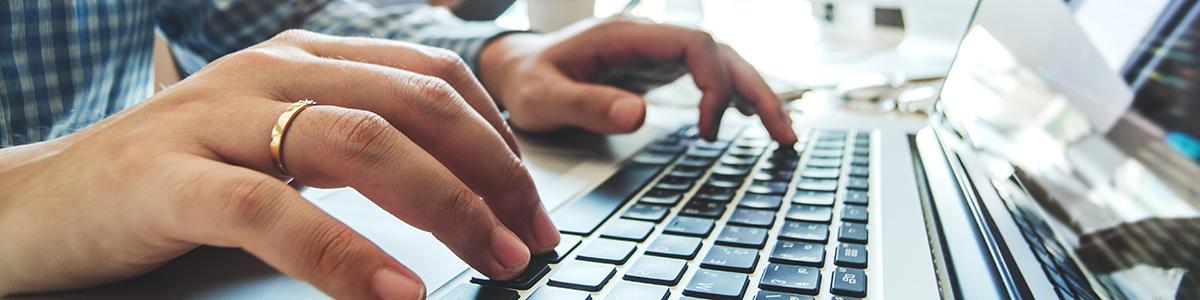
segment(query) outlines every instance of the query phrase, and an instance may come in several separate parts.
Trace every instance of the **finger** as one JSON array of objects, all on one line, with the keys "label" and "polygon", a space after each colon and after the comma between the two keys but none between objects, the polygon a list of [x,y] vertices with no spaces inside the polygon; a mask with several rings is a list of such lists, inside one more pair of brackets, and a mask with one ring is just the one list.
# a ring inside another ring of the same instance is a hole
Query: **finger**
[{"label": "finger", "polygon": [[609,86],[579,83],[560,76],[553,76],[552,82],[544,94],[559,101],[547,101],[530,109],[539,110],[531,115],[547,117],[545,124],[533,124],[521,127],[533,130],[554,128],[563,125],[577,126],[597,132],[610,134],[631,132],[639,128],[644,122],[646,107],[644,99],[640,96],[630,92]]},{"label": "finger", "polygon": [[[558,242],[558,233],[541,203],[531,177],[521,161],[508,149],[500,136],[479,114],[469,107],[451,85],[438,78],[378,65],[342,60],[319,58],[291,53],[278,54],[270,48],[234,53],[227,63],[239,63],[238,59],[249,60],[248,65],[270,63],[257,60],[282,60],[271,64],[281,66],[274,76],[286,74],[306,74],[292,77],[282,84],[255,86],[268,91],[262,95],[272,99],[313,99],[322,103],[370,111],[378,114],[435,157],[478,195],[483,197],[489,208],[533,250],[538,252],[551,250]],[[269,159],[270,150],[265,145],[252,151],[241,151],[236,145],[216,145],[228,148],[230,152],[239,153],[238,165],[257,165],[268,171],[275,169]],[[264,122],[262,129],[267,132],[282,109],[244,113],[242,117]],[[259,143],[257,135],[251,134],[244,143]],[[303,182],[313,179],[294,174]]]},{"label": "finger", "polygon": [[[518,274],[529,261],[529,250],[516,235],[500,222],[484,202],[436,159],[381,117],[371,112],[325,105],[317,105],[300,112],[289,128],[281,149],[284,166],[297,180],[314,186],[327,188],[352,186],[385,210],[417,228],[430,232],[470,265],[486,275],[503,278]],[[287,103],[268,101],[255,101],[243,105],[244,110],[256,110],[263,114],[281,110]],[[243,139],[254,139],[258,134],[237,132],[225,133]],[[265,170],[279,172],[271,166]],[[496,145],[502,147],[498,137]]]},{"label": "finger", "polygon": [[[378,112],[432,153],[486,200],[495,213],[535,251],[548,251],[557,245],[559,237],[536,192],[532,179],[517,156],[515,139],[501,117],[494,102],[475,78],[466,64],[455,54],[446,50],[385,40],[335,37],[297,31],[291,39],[317,56],[340,58],[335,67],[347,70],[373,71],[371,63],[433,76],[442,80],[410,76],[406,101],[396,101],[398,93],[388,93],[391,89],[362,89],[359,77],[349,76],[354,82],[345,82],[344,87],[362,90],[361,97],[352,97],[342,92],[330,93],[331,89],[290,89],[295,94],[329,99],[332,104]],[[494,139],[478,129],[476,117],[470,115],[479,115],[498,132],[512,151],[513,158],[489,143]],[[465,100],[474,110],[463,110],[455,105]],[[402,71],[382,72],[375,70],[376,77],[390,73],[403,76]],[[390,86],[394,87],[404,81],[391,78]],[[425,107],[416,111],[435,113],[415,114],[411,107]],[[459,136],[448,140],[447,134]],[[322,86],[316,82],[305,86]]]},{"label": "finger", "polygon": [[731,48],[725,45],[719,47],[722,59],[728,66],[732,82],[737,94],[753,104],[754,110],[759,116],[765,127],[774,140],[782,144],[794,144],[797,140],[796,134],[792,128],[790,119],[783,105],[758,72],[753,67]]},{"label": "finger", "polygon": [[721,60],[717,45],[708,33],[670,25],[647,24],[623,20],[615,20],[595,27],[594,32],[583,34],[578,38],[596,39],[590,42],[580,44],[597,45],[602,49],[586,49],[599,55],[602,61],[612,64],[620,64],[649,59],[682,60],[692,75],[694,83],[703,92],[700,104],[701,115],[698,122],[702,135],[709,140],[716,140],[721,119],[729,105],[731,88],[725,64]]},{"label": "finger", "polygon": [[356,37],[342,37],[318,34],[302,31],[290,31],[282,34],[281,40],[300,47],[317,56],[382,65],[440,78],[451,85],[504,139],[510,149],[519,157],[519,148],[509,127],[504,121],[494,101],[474,75],[470,69],[456,53],[444,49],[392,40]]},{"label": "finger", "polygon": [[305,200],[297,192],[278,180],[251,170],[219,163],[196,157],[180,157],[174,161],[179,170],[188,170],[176,175],[179,189],[172,194],[179,197],[172,202],[176,217],[170,228],[181,236],[194,242],[222,246],[241,247],[287,275],[307,281],[334,298],[343,299],[418,299],[424,296],[424,286],[417,276],[371,242]]},{"label": "finger", "polygon": [[[479,115],[467,106],[453,88],[440,79],[374,65],[345,61],[330,61],[316,68],[324,68],[323,72],[344,73],[336,79],[303,78],[295,81],[301,86],[290,88],[285,92],[296,96],[305,95],[319,99],[329,99],[329,104],[371,111],[379,114],[431,154],[487,202],[489,208],[535,252],[550,251],[558,244],[558,233],[541,203],[532,178],[519,158],[505,148],[504,142]],[[348,92],[346,88],[322,88],[331,84],[336,87],[357,87]],[[365,88],[364,82],[377,83],[367,85],[375,88]]]}]

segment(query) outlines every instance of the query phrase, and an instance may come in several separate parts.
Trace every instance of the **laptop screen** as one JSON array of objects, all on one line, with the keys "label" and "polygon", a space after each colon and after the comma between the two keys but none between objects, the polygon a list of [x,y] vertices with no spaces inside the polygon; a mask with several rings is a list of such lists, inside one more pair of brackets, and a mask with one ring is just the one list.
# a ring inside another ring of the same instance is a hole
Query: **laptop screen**
[{"label": "laptop screen", "polygon": [[[1151,58],[1138,68],[1136,80],[1126,81],[1106,60],[1075,22],[1062,0],[1006,0],[982,2],[943,87],[938,109],[950,130],[960,133],[988,169],[989,179],[1011,210],[1058,292],[1066,298],[1087,298],[1088,289],[1117,299],[1200,299],[1200,205],[1200,167],[1197,162],[1200,111],[1197,74],[1198,28],[1195,18],[1183,19],[1149,51]],[[1186,9],[1194,17],[1199,9],[1192,0]]]}]

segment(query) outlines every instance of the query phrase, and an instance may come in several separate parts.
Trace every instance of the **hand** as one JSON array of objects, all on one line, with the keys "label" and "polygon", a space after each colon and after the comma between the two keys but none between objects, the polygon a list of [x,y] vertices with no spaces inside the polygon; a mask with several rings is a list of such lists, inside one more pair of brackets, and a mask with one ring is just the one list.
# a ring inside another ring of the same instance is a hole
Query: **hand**
[{"label": "hand", "polygon": [[312,99],[320,103],[298,114],[283,143],[284,164],[296,181],[321,188],[353,186],[388,212],[421,229],[430,231],[467,263],[488,276],[504,279],[517,275],[528,263],[530,252],[550,250],[558,243],[558,234],[541,204],[530,177],[515,152],[515,144],[491,99],[456,55],[447,51],[398,42],[358,38],[341,38],[290,30],[266,42],[219,59],[201,71],[143,103],[61,139],[1,150],[0,160],[0,275],[0,294],[86,287],[143,274],[200,245],[243,248],[286,274],[308,281],[335,298],[422,298],[425,291],[418,277],[369,241],[308,202],[284,182],[269,153],[269,134],[281,112],[297,99]]},{"label": "hand", "polygon": [[[758,113],[771,136],[782,144],[796,143],[796,137],[782,104],[753,67],[728,46],[714,42],[710,35],[701,31],[619,17],[581,22],[560,31],[545,35],[529,34],[511,34],[497,39],[485,47],[480,58],[480,79],[500,104],[509,111],[513,125],[527,131],[546,131],[568,126],[576,126],[602,133],[626,133],[640,128],[645,116],[645,100],[638,94],[646,91],[645,83],[663,84],[674,80],[689,70],[696,85],[704,93],[700,102],[701,115],[698,123],[702,136],[710,140],[716,139],[720,121],[733,96],[740,95],[754,105],[753,110],[741,109],[744,114]],[[630,76],[638,77],[643,82],[630,82]]]}]

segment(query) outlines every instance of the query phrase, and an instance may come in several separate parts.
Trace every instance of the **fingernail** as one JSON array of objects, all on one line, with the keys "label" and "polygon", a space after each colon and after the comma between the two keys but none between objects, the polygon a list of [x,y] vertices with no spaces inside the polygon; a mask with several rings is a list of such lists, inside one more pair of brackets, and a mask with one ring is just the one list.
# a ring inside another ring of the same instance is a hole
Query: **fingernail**
[{"label": "fingernail", "polygon": [[540,208],[533,221],[533,224],[535,232],[540,248],[538,252],[548,251],[552,250],[560,242],[560,235],[552,221],[546,212],[544,208]]},{"label": "fingernail", "polygon": [[495,258],[505,269],[512,270],[518,270],[523,269],[529,260],[530,254],[528,249],[520,239],[502,226],[497,226],[493,231],[491,242]]},{"label": "fingernail", "polygon": [[641,100],[630,97],[617,99],[610,108],[609,117],[611,122],[617,127],[627,131],[633,130],[637,123],[640,116],[643,104]]},{"label": "fingernail", "polygon": [[425,288],[420,282],[404,276],[392,269],[388,268],[384,268],[377,271],[374,276],[372,282],[372,291],[378,299],[390,300],[397,299],[423,299],[425,295]]}]

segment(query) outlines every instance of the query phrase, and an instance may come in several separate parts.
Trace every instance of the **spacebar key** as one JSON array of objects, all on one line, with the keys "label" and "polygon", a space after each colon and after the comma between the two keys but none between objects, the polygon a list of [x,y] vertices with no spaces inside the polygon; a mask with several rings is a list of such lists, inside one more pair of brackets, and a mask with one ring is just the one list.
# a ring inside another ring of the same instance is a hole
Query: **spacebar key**
[{"label": "spacebar key", "polygon": [[598,226],[615,213],[617,209],[643,187],[655,176],[664,169],[663,165],[637,163],[635,162],[625,166],[605,181],[595,189],[576,201],[568,203],[563,207],[552,212],[552,219],[560,232],[589,236]]}]

